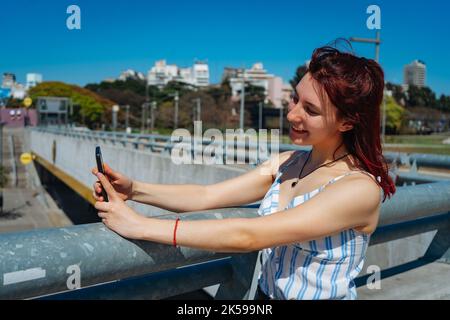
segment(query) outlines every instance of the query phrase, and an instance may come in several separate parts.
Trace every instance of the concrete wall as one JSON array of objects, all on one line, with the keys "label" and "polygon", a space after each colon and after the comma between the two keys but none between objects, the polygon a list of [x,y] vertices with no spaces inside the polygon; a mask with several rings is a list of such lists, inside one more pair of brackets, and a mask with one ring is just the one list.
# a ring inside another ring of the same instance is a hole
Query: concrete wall
[{"label": "concrete wall", "polygon": [[[183,165],[177,165],[173,163],[168,155],[159,154],[144,150],[125,149],[121,145],[113,145],[102,140],[97,141],[93,139],[77,139],[65,136],[34,131],[27,131],[31,150],[83,184],[90,189],[97,178],[91,174],[91,168],[96,167],[95,156],[95,146],[100,145],[102,150],[103,160],[114,169],[134,179],[150,183],[175,184],[211,184],[232,178],[244,173],[246,169],[227,166]],[[165,211],[156,207],[130,202],[130,206],[147,215],[158,215]],[[55,145],[55,161],[53,161],[52,145]]]}]

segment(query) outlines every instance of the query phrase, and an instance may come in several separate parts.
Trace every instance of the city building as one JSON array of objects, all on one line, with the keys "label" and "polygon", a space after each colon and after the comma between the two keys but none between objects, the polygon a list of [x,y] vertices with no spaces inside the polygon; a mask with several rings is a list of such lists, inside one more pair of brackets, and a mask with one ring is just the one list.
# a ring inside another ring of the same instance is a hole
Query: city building
[{"label": "city building", "polygon": [[242,89],[243,79],[248,83],[254,86],[264,87],[265,103],[269,103],[269,100],[276,108],[281,108],[284,102],[288,101],[291,90],[289,87],[286,99],[286,89],[288,85],[283,84],[283,81],[281,77],[277,77],[272,74],[267,73],[262,63],[259,62],[254,64],[250,69],[236,68],[231,68],[229,67],[225,68],[222,77],[222,81],[226,81],[228,78],[232,92],[232,96],[237,98]]},{"label": "city building", "polygon": [[196,61],[193,66],[192,71],[192,84],[193,84],[200,87],[204,87],[209,85],[209,80],[210,76],[209,71],[209,67],[207,63],[206,62]]},{"label": "city building", "polygon": [[34,73],[27,73],[26,78],[26,88],[27,90],[35,86],[43,81],[43,79],[42,74]]},{"label": "city building", "polygon": [[127,79],[138,80],[145,80],[145,77],[143,73],[130,69],[129,69],[122,72],[119,77],[119,80],[126,81]]},{"label": "city building", "polygon": [[403,89],[407,89],[409,85],[414,85],[420,87],[424,87],[426,82],[426,66],[424,62],[419,60],[414,60],[413,62],[409,64],[404,66],[404,84]]},{"label": "city building", "polygon": [[15,83],[16,82],[16,78],[15,74],[11,73],[5,73],[3,74],[2,83],[2,88],[7,88],[11,89]]},{"label": "city building", "polygon": [[11,88],[11,96],[16,99],[22,100],[23,99],[27,96],[27,91],[26,87],[22,84],[18,83],[15,83]]},{"label": "city building", "polygon": [[157,86],[161,88],[165,86],[168,82],[173,81],[177,81],[200,87],[209,85],[209,68],[207,62],[196,61],[192,67],[181,68],[176,65],[172,64],[167,64],[165,60],[160,60],[155,62],[155,65],[148,71],[147,80],[149,85],[153,85]]}]

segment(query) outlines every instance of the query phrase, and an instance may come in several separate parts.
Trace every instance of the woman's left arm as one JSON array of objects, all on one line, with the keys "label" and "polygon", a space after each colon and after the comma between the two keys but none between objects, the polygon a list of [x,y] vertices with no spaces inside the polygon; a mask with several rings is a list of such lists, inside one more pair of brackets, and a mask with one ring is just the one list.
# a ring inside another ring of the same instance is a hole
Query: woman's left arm
[{"label": "woman's left arm", "polygon": [[[267,216],[255,218],[234,218],[218,220],[179,221],[176,232],[176,241],[178,245],[219,252],[249,252],[279,245],[301,242],[324,237],[351,228],[367,225],[377,215],[380,202],[380,189],[375,183],[366,178],[356,176],[343,179],[329,186],[324,190],[306,202],[291,209],[274,213]],[[108,194],[111,202],[97,202],[95,207],[99,210],[99,214],[106,226],[125,237],[135,239],[145,240],[168,244],[172,244],[175,226],[175,220],[168,220],[144,217],[136,213],[119,198],[114,196],[114,190],[106,179],[100,174],[99,178]]]}]

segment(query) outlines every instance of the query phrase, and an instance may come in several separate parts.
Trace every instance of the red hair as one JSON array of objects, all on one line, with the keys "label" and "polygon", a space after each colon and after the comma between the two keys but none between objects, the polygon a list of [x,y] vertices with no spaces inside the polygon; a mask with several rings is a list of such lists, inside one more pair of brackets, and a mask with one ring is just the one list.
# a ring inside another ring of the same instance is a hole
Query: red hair
[{"label": "red hair", "polygon": [[326,46],[314,50],[308,69],[309,74],[322,86],[331,102],[338,110],[337,115],[338,119],[346,119],[353,125],[352,129],[342,133],[343,141],[349,153],[353,155],[359,162],[358,166],[381,180],[377,182],[383,190],[384,194],[383,203],[388,195],[389,199],[395,192],[395,185],[389,174],[388,164],[383,156],[380,138],[380,107],[383,99],[384,81],[384,72],[376,61],[356,56],[352,53],[342,52],[332,46]]}]

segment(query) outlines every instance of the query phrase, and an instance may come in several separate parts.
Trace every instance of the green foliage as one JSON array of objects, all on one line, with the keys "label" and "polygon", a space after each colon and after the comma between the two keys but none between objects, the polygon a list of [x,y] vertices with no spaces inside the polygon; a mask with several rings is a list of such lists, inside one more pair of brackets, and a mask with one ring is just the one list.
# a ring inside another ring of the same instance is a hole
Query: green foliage
[{"label": "green foliage", "polygon": [[397,103],[393,97],[385,96],[386,114],[386,133],[399,133],[405,114],[405,109]]},{"label": "green foliage", "polygon": [[98,95],[90,90],[79,87],[75,85],[72,85],[60,82],[43,82],[30,89],[29,95],[35,102],[38,96],[67,97],[71,99],[74,109],[74,116],[73,121],[80,122],[91,127],[96,124],[101,120],[105,120],[106,114],[108,111],[109,113],[114,102]]}]

